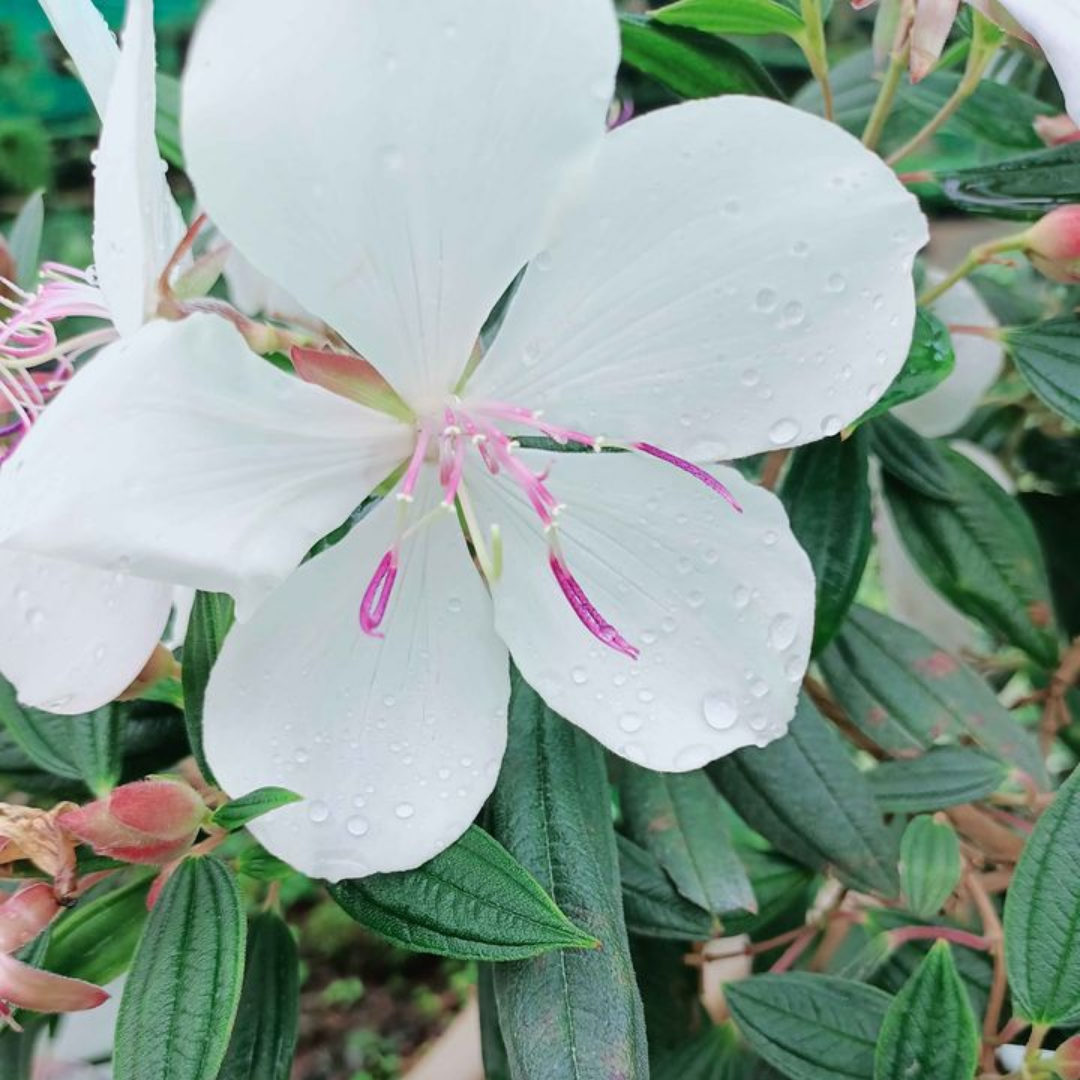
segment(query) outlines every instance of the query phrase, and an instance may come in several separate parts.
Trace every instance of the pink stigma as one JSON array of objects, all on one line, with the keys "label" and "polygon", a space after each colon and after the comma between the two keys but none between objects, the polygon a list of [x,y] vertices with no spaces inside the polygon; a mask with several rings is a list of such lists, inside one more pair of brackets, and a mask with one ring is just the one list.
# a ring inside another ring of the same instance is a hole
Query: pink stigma
[{"label": "pink stigma", "polygon": [[369,636],[381,638],[385,636],[377,630],[384,618],[398,572],[398,554],[396,549],[392,547],[383,557],[365,591],[360,607],[359,618],[361,629]]},{"label": "pink stigma", "polygon": [[724,498],[737,512],[742,513],[742,508],[728,489],[706,470],[684,459],[651,444],[645,443],[634,443],[634,449],[654,457],[687,473],[706,485],[710,490]]},{"label": "pink stigma", "polygon": [[635,660],[640,656],[640,651],[628,642],[610,623],[605,620],[588,598],[580,584],[574,577],[557,553],[553,552],[549,555],[549,565],[565,597],[576,615],[589,632],[605,645]]}]

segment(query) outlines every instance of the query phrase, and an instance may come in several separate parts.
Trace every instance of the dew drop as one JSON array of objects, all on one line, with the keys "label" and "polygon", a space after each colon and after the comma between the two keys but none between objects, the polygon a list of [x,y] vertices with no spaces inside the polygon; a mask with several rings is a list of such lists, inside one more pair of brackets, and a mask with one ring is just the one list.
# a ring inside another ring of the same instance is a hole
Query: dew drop
[{"label": "dew drop", "polygon": [[437,775],[440,780],[445,781],[449,779],[451,775],[451,770],[446,767],[439,769]]},{"label": "dew drop", "polygon": [[350,835],[357,837],[362,837],[367,834],[370,828],[369,822],[361,816],[357,815],[349,818],[346,824],[346,828]]},{"label": "dew drop", "polygon": [[24,620],[31,628],[39,628],[45,623],[46,619],[44,614],[39,608],[29,608],[24,614]]},{"label": "dew drop", "polygon": [[325,823],[330,818],[330,810],[326,803],[319,801],[314,801],[309,805],[308,816],[312,823],[319,824]]},{"label": "dew drop", "polygon": [[769,313],[775,310],[779,302],[779,297],[775,290],[768,288],[763,288],[758,292],[754,303],[754,307],[756,311],[764,313]]},{"label": "dew drop", "polygon": [[619,751],[621,756],[634,763],[641,765],[647,764],[648,756],[643,747],[636,743],[627,743],[622,746]]},{"label": "dew drop", "polygon": [[741,380],[742,385],[748,388],[754,388],[760,381],[760,372],[756,369],[751,368],[746,370],[742,373]]},{"label": "dew drop", "polygon": [[637,694],[638,700],[644,704],[648,704],[655,700],[655,695],[651,690],[645,689],[640,689]]},{"label": "dew drop", "polygon": [[769,694],[769,688],[767,683],[760,678],[756,678],[750,683],[749,690],[752,696],[760,700]]},{"label": "dew drop", "polygon": [[100,662],[104,660],[108,651],[107,647],[103,644],[98,644],[94,650],[93,656],[96,662]]},{"label": "dew drop", "polygon": [[626,713],[619,717],[618,724],[621,730],[629,734],[639,731],[643,725],[644,721],[638,714],[632,713]]},{"label": "dew drop", "polygon": [[842,429],[842,421],[840,417],[835,415],[829,415],[824,418],[821,424],[822,433],[827,436],[836,436]]},{"label": "dew drop", "polygon": [[789,326],[799,326],[804,322],[806,314],[804,306],[800,303],[796,301],[792,301],[785,306],[783,314],[785,323]]},{"label": "dew drop", "polygon": [[765,545],[770,547],[775,545],[778,540],[778,536],[776,532],[771,530],[769,530],[764,533],[762,538]]},{"label": "dew drop", "polygon": [[739,585],[734,590],[732,596],[735,607],[740,610],[745,609],[749,604],[751,600],[751,590],[747,587],[743,585]]},{"label": "dew drop", "polygon": [[572,669],[571,674],[572,681],[577,685],[584,685],[588,679],[588,672],[583,667],[576,667]]},{"label": "dew drop", "polygon": [[739,715],[737,705],[728,695],[721,693],[714,693],[707,696],[703,702],[703,711],[705,720],[708,725],[716,730],[728,730],[737,723]]},{"label": "dew drop", "polygon": [[704,605],[705,599],[704,595],[699,591],[694,591],[687,596],[687,604],[693,609],[699,609]]},{"label": "dew drop", "polygon": [[792,253],[800,258],[809,255],[810,247],[809,243],[803,240],[798,240],[792,246]]},{"label": "dew drop", "polygon": [[798,656],[790,656],[786,661],[784,665],[784,674],[789,681],[793,683],[797,683],[801,681],[807,667],[805,659]]},{"label": "dew drop", "polygon": [[402,820],[406,820],[412,817],[415,813],[415,809],[412,804],[406,803],[399,803],[395,809],[395,815]]},{"label": "dew drop", "polygon": [[785,418],[776,422],[771,428],[769,434],[770,439],[776,446],[785,445],[790,443],[799,436],[801,428],[797,422],[789,418]]},{"label": "dew drop", "polygon": [[302,765],[308,763],[310,759],[310,756],[307,750],[299,747],[294,753],[294,759],[296,763]]},{"label": "dew drop", "polygon": [[827,283],[828,291],[839,294],[844,292],[847,287],[847,279],[842,275],[838,273],[830,276]]},{"label": "dew drop", "polygon": [[783,651],[791,647],[797,637],[798,627],[794,618],[786,614],[775,617],[769,628],[769,643],[772,648],[778,651]]}]

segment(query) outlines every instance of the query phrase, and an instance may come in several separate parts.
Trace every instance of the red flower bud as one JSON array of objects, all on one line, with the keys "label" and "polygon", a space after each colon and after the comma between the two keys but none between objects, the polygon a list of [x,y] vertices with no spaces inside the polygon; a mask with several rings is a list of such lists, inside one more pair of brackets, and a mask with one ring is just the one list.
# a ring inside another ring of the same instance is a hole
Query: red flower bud
[{"label": "red flower bud", "polygon": [[1039,271],[1052,280],[1069,284],[1080,282],[1080,205],[1072,205],[1059,208],[1048,214],[1029,230],[1026,236],[1025,252]]},{"label": "red flower bud", "polygon": [[1076,1035],[1067,1040],[1058,1047],[1053,1060],[1053,1067],[1055,1074],[1063,1080],[1080,1080],[1080,1035]]},{"label": "red flower bud", "polygon": [[137,864],[161,865],[184,854],[193,843],[206,814],[206,808],[198,793],[180,780],[156,779],[128,784],[116,789],[108,796],[61,816],[60,823],[69,831],[100,854]]},{"label": "red flower bud", "polygon": [[29,943],[48,926],[61,909],[49,884],[40,882],[21,889],[0,905],[0,953],[13,953]]}]

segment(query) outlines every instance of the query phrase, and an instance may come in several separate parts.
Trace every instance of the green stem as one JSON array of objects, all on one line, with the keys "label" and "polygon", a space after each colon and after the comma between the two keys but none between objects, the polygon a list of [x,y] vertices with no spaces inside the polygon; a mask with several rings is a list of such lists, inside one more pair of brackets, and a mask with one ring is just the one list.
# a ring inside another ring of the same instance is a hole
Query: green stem
[{"label": "green stem", "polygon": [[887,159],[888,164],[895,165],[912,154],[940,131],[974,93],[1004,40],[1004,33],[986,18],[976,12],[972,42],[964,74],[956,90],[932,119],[902,147]]},{"label": "green stem", "polygon": [[896,30],[890,55],[890,60],[881,88],[864,132],[862,141],[867,148],[872,150],[876,148],[881,138],[901,84],[904,71],[909,64],[911,47],[910,40],[911,29],[914,21],[915,10],[913,3],[905,3]]},{"label": "green stem", "polygon": [[819,85],[822,93],[824,106],[824,115],[826,119],[833,120],[835,116],[834,98],[831,83],[826,41],[824,19],[821,0],[801,0],[801,13],[806,29],[795,38],[805,54],[812,73]]},{"label": "green stem", "polygon": [[960,281],[1001,253],[1024,250],[1027,242],[1027,232],[1011,235],[1000,240],[988,242],[973,248],[961,264],[939,283],[926,291],[919,297],[920,306],[929,306],[941,297]]}]

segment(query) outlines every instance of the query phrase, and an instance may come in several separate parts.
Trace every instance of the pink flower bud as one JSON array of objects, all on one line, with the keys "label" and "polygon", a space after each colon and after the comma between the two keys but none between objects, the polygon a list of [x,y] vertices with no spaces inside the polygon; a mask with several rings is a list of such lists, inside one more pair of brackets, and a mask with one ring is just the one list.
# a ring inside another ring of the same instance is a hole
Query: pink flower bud
[{"label": "pink flower bud", "polygon": [[1027,232],[1025,252],[1039,271],[1052,280],[1069,284],[1080,283],[1080,205],[1072,205],[1053,210]]},{"label": "pink flower bud", "polygon": [[1080,1035],[1075,1035],[1067,1040],[1058,1047],[1053,1058],[1053,1067],[1055,1074],[1063,1080],[1080,1080]]},{"label": "pink flower bud", "polygon": [[1080,128],[1068,114],[1062,114],[1052,117],[1040,116],[1035,119],[1034,126],[1037,133],[1046,145],[1052,147],[1080,141]]},{"label": "pink flower bud", "polygon": [[21,889],[0,905],[0,953],[12,953],[28,944],[49,925],[61,909],[49,884],[40,882]]},{"label": "pink flower bud", "polygon": [[[90,983],[50,973],[30,966],[10,956],[0,953],[0,1000],[13,1006],[43,1013],[73,1012],[96,1008],[109,998],[109,994],[99,987]],[[10,1017],[10,1008],[3,1011]]]},{"label": "pink flower bud", "polygon": [[180,856],[190,848],[206,815],[206,808],[198,793],[182,781],[169,779],[154,779],[121,786],[105,798],[63,815],[60,819],[62,826],[100,854],[137,864],[160,865]]}]

